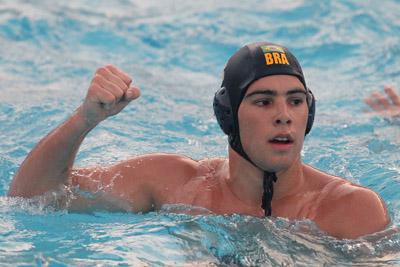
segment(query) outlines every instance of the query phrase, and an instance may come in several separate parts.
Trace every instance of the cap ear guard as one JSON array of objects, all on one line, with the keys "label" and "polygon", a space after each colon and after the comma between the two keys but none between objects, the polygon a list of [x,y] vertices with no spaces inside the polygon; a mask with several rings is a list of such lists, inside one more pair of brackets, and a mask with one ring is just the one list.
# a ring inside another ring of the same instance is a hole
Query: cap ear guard
[{"label": "cap ear guard", "polygon": [[310,132],[314,121],[315,113],[315,98],[312,92],[308,87],[307,90],[307,98],[308,110],[309,110],[307,122],[305,134],[306,135]]},{"label": "cap ear guard", "polygon": [[233,118],[233,114],[230,101],[229,95],[225,87],[221,87],[215,94],[213,104],[214,112],[218,122],[221,128],[225,134],[230,135],[233,131],[234,125]]}]

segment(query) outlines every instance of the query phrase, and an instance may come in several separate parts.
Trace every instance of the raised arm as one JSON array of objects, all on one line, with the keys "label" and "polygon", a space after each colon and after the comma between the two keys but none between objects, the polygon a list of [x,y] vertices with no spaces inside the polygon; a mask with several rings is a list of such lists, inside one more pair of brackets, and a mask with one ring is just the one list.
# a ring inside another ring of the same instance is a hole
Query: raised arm
[{"label": "raised arm", "polygon": [[394,87],[390,86],[385,86],[384,88],[385,94],[378,92],[373,93],[368,97],[364,99],[364,102],[371,107],[374,111],[380,115],[385,117],[392,118],[400,117],[400,95],[396,91]]},{"label": "raised arm", "polygon": [[122,71],[111,65],[107,65],[98,69],[95,74],[89,88],[83,104],[62,124],[42,139],[34,149],[29,154],[14,177],[10,185],[9,196],[31,197],[42,194],[51,190],[57,190],[62,184],[67,184],[71,173],[74,160],[79,147],[87,134],[102,121],[108,117],[119,113],[130,101],[139,97],[140,93],[139,89],[130,86],[132,81],[130,77]]}]

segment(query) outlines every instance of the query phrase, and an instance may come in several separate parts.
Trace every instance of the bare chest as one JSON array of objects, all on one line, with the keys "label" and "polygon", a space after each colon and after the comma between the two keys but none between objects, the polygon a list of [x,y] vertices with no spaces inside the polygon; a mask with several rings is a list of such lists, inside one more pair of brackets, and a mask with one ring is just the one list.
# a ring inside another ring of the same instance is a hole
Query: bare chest
[{"label": "bare chest", "polygon": [[169,204],[182,204],[201,207],[205,208],[211,211],[217,209],[224,202],[223,199],[224,198],[223,193],[221,189],[221,185],[218,179],[210,173],[206,173],[192,178],[184,184],[174,190],[174,191],[168,198],[166,202]]},{"label": "bare chest", "polygon": [[290,219],[307,219],[314,220],[317,214],[320,203],[320,196],[318,192],[314,192],[310,191],[300,195],[294,196],[289,199],[279,200],[274,200],[272,203],[272,212],[274,216],[287,218]]},{"label": "bare chest", "polygon": [[249,206],[243,203],[236,198],[227,187],[226,184],[221,177],[212,172],[207,173],[193,178],[181,187],[176,189],[174,194],[169,197],[167,202],[170,204],[182,204],[205,208],[211,212],[217,214],[239,214],[257,216],[261,217],[265,214],[261,207],[261,199],[260,202],[260,206]]}]

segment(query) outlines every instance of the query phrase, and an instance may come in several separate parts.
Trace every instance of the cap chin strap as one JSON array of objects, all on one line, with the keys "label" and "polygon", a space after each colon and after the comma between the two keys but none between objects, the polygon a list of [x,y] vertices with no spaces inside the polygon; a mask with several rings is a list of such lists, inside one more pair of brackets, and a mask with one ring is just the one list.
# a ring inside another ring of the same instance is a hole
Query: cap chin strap
[{"label": "cap chin strap", "polygon": [[263,182],[263,188],[262,203],[261,207],[265,210],[264,211],[265,216],[271,216],[272,212],[271,204],[274,191],[273,188],[273,182],[277,182],[277,177],[275,173],[276,172],[270,172],[264,171]]}]

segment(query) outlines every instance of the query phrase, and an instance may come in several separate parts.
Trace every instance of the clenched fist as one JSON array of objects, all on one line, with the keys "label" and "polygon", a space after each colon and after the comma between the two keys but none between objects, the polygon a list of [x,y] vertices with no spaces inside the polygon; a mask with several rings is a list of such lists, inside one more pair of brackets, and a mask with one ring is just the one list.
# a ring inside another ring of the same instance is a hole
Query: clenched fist
[{"label": "clenched fist", "polygon": [[108,117],[118,113],[129,104],[129,102],[139,97],[140,95],[140,89],[131,86],[132,79],[125,73],[112,65],[107,65],[99,68],[96,72],[88,90],[85,100],[81,107],[81,111],[87,124],[91,126],[95,126],[100,122]]}]

